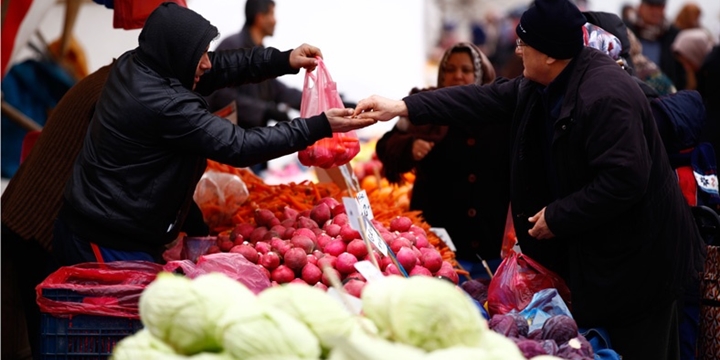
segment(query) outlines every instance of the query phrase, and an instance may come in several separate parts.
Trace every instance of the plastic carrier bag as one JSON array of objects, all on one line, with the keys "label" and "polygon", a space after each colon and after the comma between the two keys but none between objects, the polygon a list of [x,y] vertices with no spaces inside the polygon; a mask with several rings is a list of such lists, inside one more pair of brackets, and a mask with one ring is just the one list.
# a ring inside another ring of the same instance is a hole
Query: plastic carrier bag
[{"label": "plastic carrier bag", "polygon": [[247,187],[241,178],[234,174],[209,170],[204,173],[196,186],[193,198],[202,212],[204,221],[212,231],[220,231],[234,226],[233,218],[244,202],[248,199],[249,195]]},{"label": "plastic carrier bag", "polygon": [[260,267],[246,259],[243,255],[236,253],[216,253],[198,257],[197,264],[190,260],[171,261],[166,264],[163,269],[164,271],[181,273],[190,278],[195,278],[201,275],[213,272],[219,272],[227,276],[240,282],[256,294],[271,286],[270,280]]},{"label": "plastic carrier bag", "polygon": [[[353,130],[345,133],[333,133],[332,138],[324,138],[305,149],[298,152],[299,161],[306,166],[315,166],[327,169],[346,164],[360,152],[359,139]],[[338,93],[336,84],[332,79],[322,59],[318,58],[317,75],[313,75],[311,71],[306,71],[300,113],[302,119],[317,115],[331,108],[344,108],[344,105]]]},{"label": "plastic carrier bag", "polygon": [[109,316],[139,319],[138,302],[142,292],[156,277],[162,269],[162,265],[145,261],[116,261],[105,263],[83,263],[71,266],[62,267],[50,275],[40,284],[36,287],[37,301],[41,311],[58,317],[69,317],[75,315],[88,315]]},{"label": "plastic carrier bag", "polygon": [[538,263],[524,254],[512,253],[509,257],[505,258],[499,266],[488,288],[488,309],[491,315],[508,313],[513,310],[521,311],[530,303],[534,295],[542,289],[555,288],[570,309],[571,308],[570,291],[563,279],[558,275]]}]

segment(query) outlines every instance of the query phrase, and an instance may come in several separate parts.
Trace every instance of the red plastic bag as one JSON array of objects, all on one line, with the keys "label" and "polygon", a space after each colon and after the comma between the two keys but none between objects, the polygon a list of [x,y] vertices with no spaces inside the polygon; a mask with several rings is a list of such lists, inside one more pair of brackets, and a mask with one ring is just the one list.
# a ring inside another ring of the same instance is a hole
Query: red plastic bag
[{"label": "red plastic bag", "polygon": [[193,195],[193,199],[201,210],[204,222],[208,225],[211,231],[218,232],[234,227],[235,225],[233,218],[246,200],[249,198],[249,193],[246,185],[238,175],[211,170],[205,172],[197,184]]},{"label": "red plastic bag", "polygon": [[119,29],[121,28],[125,30],[140,29],[144,26],[145,22],[151,13],[163,2],[173,2],[183,7],[187,7],[186,0],[114,0],[113,7],[113,28]]},{"label": "red plastic bag", "polygon": [[571,301],[570,291],[562,278],[526,255],[513,252],[510,256],[503,260],[490,283],[488,290],[488,310],[490,315],[507,313],[514,309],[520,311],[528,305],[536,292],[544,289],[555,288],[570,309]]},{"label": "red plastic bag", "polygon": [[502,242],[501,251],[501,258],[505,259],[514,252],[518,252],[519,247],[517,247],[517,237],[514,228],[514,224],[512,214],[511,206],[509,206],[507,215],[506,220],[505,228]]},{"label": "red plastic bag", "polygon": [[105,263],[84,263],[60,268],[49,276],[40,284],[36,287],[37,301],[41,311],[58,317],[70,317],[74,315],[88,315],[109,316],[139,319],[138,302],[141,294],[145,287],[153,281],[162,269],[162,265],[145,261],[117,261]]},{"label": "red plastic bag", "polygon": [[243,256],[237,253],[214,253],[216,254],[203,255],[199,257],[196,264],[189,260],[185,260],[168,262],[164,267],[164,271],[173,272],[177,272],[180,268],[182,273],[189,278],[194,278],[201,275],[213,272],[219,272],[240,282],[256,294],[271,286],[270,280],[260,267],[260,266],[249,261]]},{"label": "red plastic bag", "polygon": [[[334,133],[332,138],[322,139],[305,149],[298,152],[299,161],[306,166],[315,166],[327,169],[346,164],[360,152],[359,139],[353,130],[345,133]],[[338,93],[336,84],[332,79],[322,59],[318,58],[317,76],[313,75],[311,71],[306,71],[300,113],[303,118],[314,116],[332,108],[345,108]]]}]

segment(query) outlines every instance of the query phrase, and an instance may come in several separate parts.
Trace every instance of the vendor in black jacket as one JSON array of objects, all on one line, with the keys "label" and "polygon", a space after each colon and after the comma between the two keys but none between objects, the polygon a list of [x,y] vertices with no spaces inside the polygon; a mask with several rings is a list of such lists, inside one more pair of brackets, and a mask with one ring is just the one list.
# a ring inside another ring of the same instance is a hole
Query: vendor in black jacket
[{"label": "vendor in black jacket", "polygon": [[173,3],[164,3],[152,12],[139,36],[139,47],[118,57],[99,98],[88,132],[65,189],[65,203],[55,224],[53,251],[62,265],[99,260],[151,260],[159,258],[164,246],[176,238],[191,208],[193,190],[205,170],[207,158],[238,167],[244,167],[303,149],[320,139],[331,136],[333,132],[344,132],[372,124],[374,120],[350,119],[351,109],[332,109],[317,116],[246,130],[210,113],[202,96],[222,87],[257,81],[298,72],[300,68],[315,69],[320,50],[306,44],[291,51],[281,52],[273,48],[252,48],[208,53],[209,43],[218,36],[218,29],[197,13]]},{"label": "vendor in black jacket", "polygon": [[677,303],[683,284],[696,274],[692,266],[702,266],[702,241],[670,167],[647,100],[635,81],[608,56],[592,48],[583,48],[582,26],[587,20],[569,0],[538,0],[523,15],[515,31],[520,38],[516,51],[524,61],[524,76],[483,86],[466,85],[415,94],[398,101],[375,96],[359,101],[355,115],[383,121],[405,115],[415,125],[441,121],[451,126],[478,120],[478,114],[488,119],[511,119],[511,199],[515,228],[523,252],[561,275],[567,282],[572,293],[572,314],[581,327],[604,327],[609,333],[613,348],[626,359],[677,359],[678,330]]}]

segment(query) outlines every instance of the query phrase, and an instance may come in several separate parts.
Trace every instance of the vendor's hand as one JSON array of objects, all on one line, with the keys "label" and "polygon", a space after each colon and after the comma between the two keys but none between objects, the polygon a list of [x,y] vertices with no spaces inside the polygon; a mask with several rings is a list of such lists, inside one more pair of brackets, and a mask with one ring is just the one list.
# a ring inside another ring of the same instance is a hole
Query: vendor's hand
[{"label": "vendor's hand", "polygon": [[544,214],[546,208],[543,208],[542,210],[527,220],[535,225],[528,231],[529,235],[535,238],[540,240],[545,239],[550,239],[556,237],[549,228],[545,220]]},{"label": "vendor's hand", "polygon": [[346,132],[368,126],[376,123],[376,120],[368,118],[354,118],[350,116],[353,114],[353,109],[348,108],[348,109],[335,108],[325,111],[326,118],[327,117],[333,132]]},{"label": "vendor's hand", "polygon": [[413,141],[412,150],[412,156],[415,161],[419,161],[423,159],[432,149],[435,143],[427,141],[421,139],[417,139]]},{"label": "vendor's hand", "polygon": [[407,116],[407,107],[404,101],[400,100],[393,100],[376,95],[373,95],[358,102],[357,106],[353,114],[353,117],[374,119],[378,121],[387,121],[399,116]]},{"label": "vendor's hand", "polygon": [[297,69],[304,68],[310,71],[314,71],[314,70],[318,64],[316,57],[323,57],[321,52],[319,48],[306,44],[302,44],[291,52],[289,61],[292,68]]}]

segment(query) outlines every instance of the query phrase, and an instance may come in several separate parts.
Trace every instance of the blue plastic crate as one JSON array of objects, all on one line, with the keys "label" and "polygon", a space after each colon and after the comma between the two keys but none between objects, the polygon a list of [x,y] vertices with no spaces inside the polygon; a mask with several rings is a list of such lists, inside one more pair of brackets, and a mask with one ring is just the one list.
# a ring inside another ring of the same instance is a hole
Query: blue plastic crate
[{"label": "blue plastic crate", "polygon": [[[142,328],[142,324],[140,320],[117,317],[89,315],[76,315],[70,318],[63,318],[43,313],[41,321],[41,358],[49,360],[54,359],[105,359],[110,356],[115,345],[123,338],[136,332]],[[43,296],[53,300],[73,302],[81,302],[85,296],[77,294],[70,290],[60,289],[43,289]]]}]

